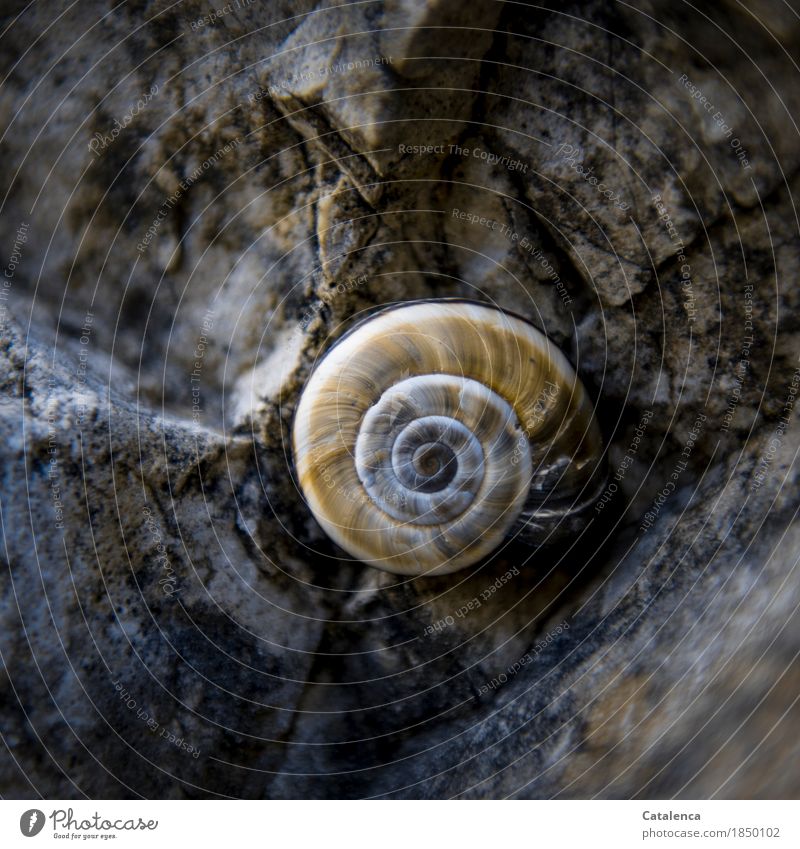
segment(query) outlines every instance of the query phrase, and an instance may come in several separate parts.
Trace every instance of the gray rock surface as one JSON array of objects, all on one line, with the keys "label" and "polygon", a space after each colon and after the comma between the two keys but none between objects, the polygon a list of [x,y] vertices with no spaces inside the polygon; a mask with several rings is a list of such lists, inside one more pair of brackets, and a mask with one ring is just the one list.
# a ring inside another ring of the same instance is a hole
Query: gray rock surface
[{"label": "gray rock surface", "polygon": [[[619,797],[796,796],[800,681],[797,554],[798,342],[798,16],[782,1],[704,4],[571,2],[536,6],[480,0],[463,13],[447,2],[250,3],[217,17],[201,2],[131,2],[116,11],[89,0],[77,5],[7,3],[1,54],[3,268],[0,302],[3,454],[0,517],[2,649],[0,792],[5,797]],[[567,352],[595,400],[608,447],[611,486],[585,533],[570,546],[543,555],[511,543],[478,567],[438,579],[402,580],[350,561],[322,535],[293,483],[288,439],[293,407],[315,359],[364,311],[394,301],[454,295],[488,300],[529,317]]]}]

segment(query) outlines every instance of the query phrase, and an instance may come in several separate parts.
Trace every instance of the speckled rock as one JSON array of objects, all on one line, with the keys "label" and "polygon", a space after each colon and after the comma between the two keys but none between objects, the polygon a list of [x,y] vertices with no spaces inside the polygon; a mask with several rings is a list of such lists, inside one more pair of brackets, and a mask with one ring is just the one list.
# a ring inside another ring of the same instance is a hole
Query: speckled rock
[{"label": "speckled rock", "polygon": [[[800,38],[798,19],[778,0],[760,0],[751,15],[727,0],[691,14],[660,0],[629,6],[586,1],[529,7],[479,0],[457,16],[448,2],[250,3],[211,19],[206,3],[134,2],[106,17],[107,3],[34,4],[2,35],[3,275],[0,303],[3,456],[0,519],[2,650],[0,793],[6,797],[606,797],[797,796],[798,664],[798,334],[798,89],[787,50]],[[437,579],[400,580],[347,559],[312,520],[294,481],[289,445],[292,412],[312,365],[357,317],[387,302],[455,295],[489,301],[527,316],[565,350],[594,399],[608,448],[610,482],[585,533],[568,546],[542,554],[512,543],[472,569]]]}]

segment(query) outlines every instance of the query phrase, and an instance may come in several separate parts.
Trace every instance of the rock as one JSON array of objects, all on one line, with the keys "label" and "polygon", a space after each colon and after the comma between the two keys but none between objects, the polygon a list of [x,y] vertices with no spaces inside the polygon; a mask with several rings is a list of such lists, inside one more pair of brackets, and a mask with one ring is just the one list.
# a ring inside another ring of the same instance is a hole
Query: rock
[{"label": "rock", "polygon": [[[798,40],[798,20],[780,2],[760,0],[747,13],[731,2],[680,15],[663,0],[627,7],[594,2],[535,8],[481,1],[456,14],[449,3],[247,4],[212,17],[205,3],[135,5],[106,17],[106,4],[34,6],[14,22],[15,43],[38,47],[4,53],[3,285],[0,289],[3,479],[0,499],[3,732],[0,790],[5,797],[537,797],[704,797],[795,796],[798,684],[797,551],[798,344],[797,91],[785,48]],[[566,351],[595,400],[609,453],[610,481],[586,533],[569,546],[542,554],[512,543],[475,568],[437,579],[400,580],[346,559],[314,523],[292,476],[290,425],[299,394],[317,358],[359,317],[385,303],[448,295],[477,298],[526,315]]]}]

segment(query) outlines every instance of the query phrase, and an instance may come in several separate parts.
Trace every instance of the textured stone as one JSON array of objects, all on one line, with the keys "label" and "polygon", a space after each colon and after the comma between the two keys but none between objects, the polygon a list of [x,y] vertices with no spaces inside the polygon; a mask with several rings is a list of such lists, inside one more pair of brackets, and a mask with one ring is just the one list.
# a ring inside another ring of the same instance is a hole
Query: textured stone
[{"label": "textured stone", "polygon": [[[630,6],[593,2],[531,7],[478,1],[456,16],[448,3],[252,3],[209,22],[205,3],[131,3],[106,18],[106,3],[33,4],[3,37],[3,245],[4,268],[14,255],[20,223],[28,227],[0,306],[3,455],[0,524],[2,647],[2,796],[472,797],[795,796],[798,716],[797,421],[792,382],[798,366],[797,88],[787,52],[800,36],[797,18],[778,0],[758,0],[748,12],[728,0],[691,13],[660,0]],[[513,543],[476,568],[438,579],[403,581],[347,560],[314,523],[294,483],[289,442],[291,417],[306,377],[327,346],[365,312],[387,302],[447,296],[482,298],[527,316],[567,352],[597,404],[615,484],[587,532],[571,546],[542,554]],[[591,169],[628,209],[599,194],[582,169]],[[132,106],[155,85],[158,92],[133,115]],[[746,148],[748,168],[730,142]]]}]

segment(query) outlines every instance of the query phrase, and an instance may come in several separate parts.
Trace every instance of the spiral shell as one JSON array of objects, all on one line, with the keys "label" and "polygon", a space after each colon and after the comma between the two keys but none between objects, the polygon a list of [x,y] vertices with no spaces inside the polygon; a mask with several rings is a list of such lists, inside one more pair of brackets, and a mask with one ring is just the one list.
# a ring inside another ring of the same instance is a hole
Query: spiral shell
[{"label": "spiral shell", "polygon": [[471,565],[495,549],[506,537],[516,535],[536,545],[580,529],[586,506],[595,499],[602,443],[590,400],[566,358],[544,335],[524,319],[484,304],[455,300],[433,300],[390,307],[358,325],[329,350],[313,372],[300,398],[293,428],[294,460],[300,487],[313,514],[329,536],[353,557],[385,570],[404,575],[442,575]]}]

